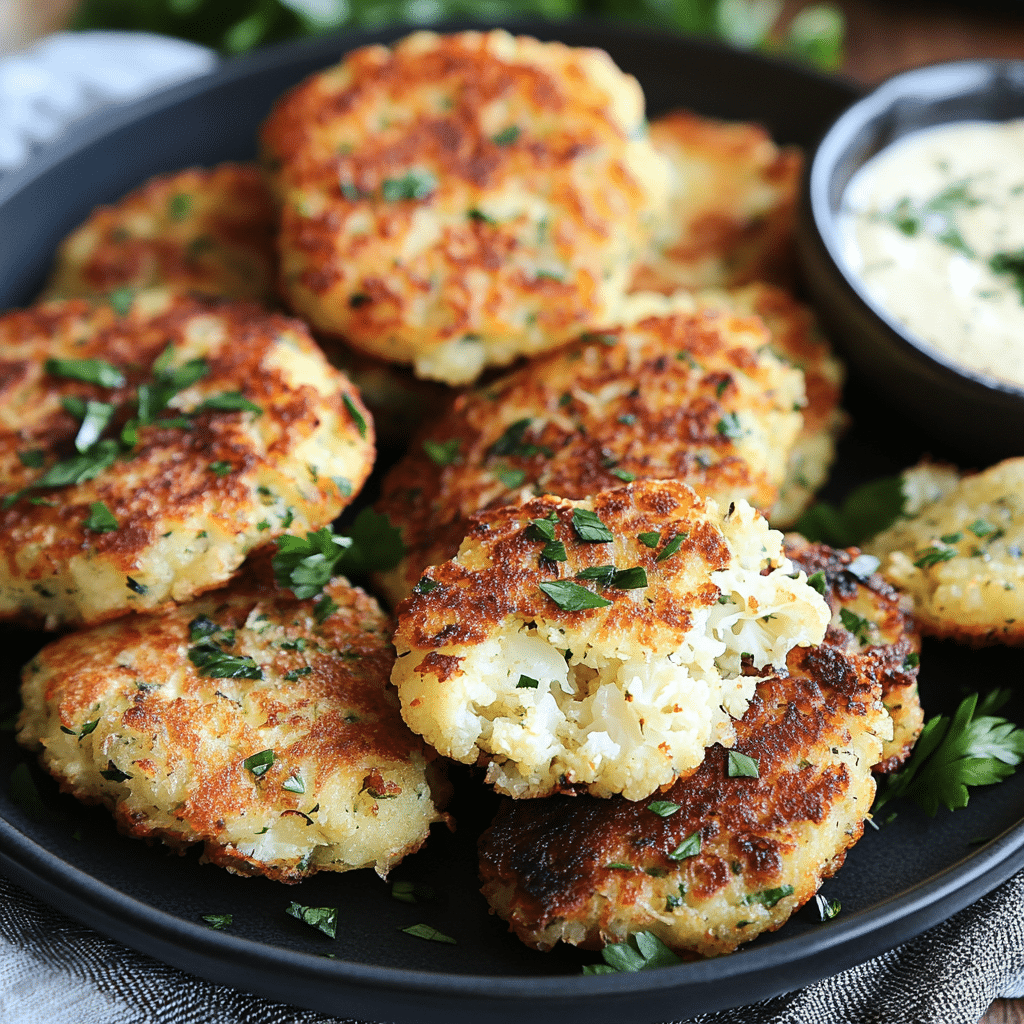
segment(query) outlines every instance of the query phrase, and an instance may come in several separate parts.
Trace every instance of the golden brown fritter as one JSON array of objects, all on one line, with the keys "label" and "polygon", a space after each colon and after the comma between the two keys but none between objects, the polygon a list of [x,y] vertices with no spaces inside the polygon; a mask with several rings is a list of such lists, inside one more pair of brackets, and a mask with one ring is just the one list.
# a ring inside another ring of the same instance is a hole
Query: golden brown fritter
[{"label": "golden brown fritter", "polygon": [[407,553],[402,563],[380,580],[393,604],[408,594],[425,567],[453,557],[468,529],[469,516],[478,510],[518,502],[543,491],[577,499],[633,479],[679,479],[722,502],[742,497],[763,510],[773,506],[787,470],[788,454],[801,427],[802,375],[767,351],[768,336],[759,320],[716,313],[690,313],[691,301],[682,296],[676,307],[631,326],[590,336],[529,363],[504,378],[456,398],[445,414],[414,438],[410,451],[386,476],[377,508],[401,529]]},{"label": "golden brown fritter", "polygon": [[743,715],[754,681],[742,675],[740,662],[781,667],[790,648],[820,642],[830,615],[825,603],[781,552],[782,537],[742,499],[723,508],[678,481],[646,481],[577,502],[548,496],[478,514],[456,559],[430,569],[399,609],[394,673],[406,722],[444,755],[488,766],[487,782],[515,797],[538,797],[564,789],[638,799],[694,770],[711,741],[731,746],[733,719]]},{"label": "golden brown fritter", "polygon": [[[875,792],[871,769],[893,727],[881,701],[880,669],[888,657],[875,648],[859,653],[843,629],[832,626],[820,647],[793,649],[784,672],[764,671],[743,720],[737,723],[734,751],[711,745],[698,771],[645,800],[552,797],[541,801],[504,801],[495,821],[479,841],[483,891],[493,909],[527,945],[546,950],[559,940],[592,948],[624,940],[635,931],[650,930],[675,950],[708,956],[726,953],[764,931],[778,928],[841,866],[847,849],[859,838]],[[752,760],[736,762],[737,752]]]},{"label": "golden brown fritter", "polygon": [[401,722],[397,699],[386,683],[394,657],[390,644],[391,623],[372,598],[337,579],[324,590],[337,607],[319,622],[318,606],[250,578],[164,614],[133,617],[68,635],[44,648],[24,670],[18,742],[35,751],[65,792],[112,809],[120,830],[134,837],[160,839],[178,850],[202,842],[205,859],[235,872],[294,882],[321,870],[340,871],[372,866],[382,875],[426,840],[431,822],[444,820],[431,794],[434,755]]},{"label": "golden brown fritter", "polygon": [[911,600],[892,588],[877,571],[877,559],[861,553],[859,549],[835,550],[823,544],[810,544],[797,534],[786,537],[785,552],[795,565],[803,569],[828,602],[833,614],[825,642],[848,653],[873,655],[884,704],[894,723],[893,737],[885,743],[881,758],[873,769],[881,774],[896,771],[908,757],[922,729],[924,718],[917,687],[920,636],[912,613]]},{"label": "golden brown fritter", "polygon": [[652,121],[650,129],[651,144],[670,161],[672,172],[668,213],[662,221],[651,251],[643,257],[632,281],[632,289],[670,292],[677,289],[733,286],[759,280],[789,285],[793,275],[793,225],[796,194],[802,157],[795,147],[778,148],[761,126],[708,119],[687,111],[677,111]]},{"label": "golden brown fritter", "polygon": [[903,490],[908,500],[904,515],[889,528],[865,543],[865,549],[881,558],[881,572],[889,582],[911,596],[917,620],[924,634],[951,638],[978,646],[997,644],[1024,646],[1024,458],[1013,458],[958,480],[948,467],[926,463],[903,473]]},{"label": "golden brown fritter", "polygon": [[44,623],[48,628],[100,621],[133,610],[152,610],[218,586],[232,575],[249,552],[285,532],[301,532],[328,524],[347,505],[370,471],[374,453],[372,423],[352,384],[328,364],[300,322],[268,314],[256,305],[174,297],[161,293],[139,293],[129,309],[83,300],[56,301],[0,318],[0,618]]},{"label": "golden brown fritter", "polygon": [[227,162],[212,169],[195,168],[155,177],[110,206],[99,207],[61,245],[43,298],[97,297],[122,289],[166,288],[177,293],[195,292],[228,298],[250,299],[270,305],[274,300],[276,261],[274,252],[275,214],[271,199],[257,167]]},{"label": "golden brown fritter", "polygon": [[456,384],[471,382],[486,365],[505,365],[520,355],[542,352],[610,319],[625,289],[631,263],[647,242],[667,187],[667,165],[645,138],[643,93],[635,79],[620,72],[603,51],[568,47],[492,30],[443,36],[419,31],[390,47],[372,46],[353,51],[339,64],[307,79],[280,99],[262,130],[262,149],[281,207],[280,247],[282,287],[292,307],[319,331],[344,336],[352,345],[386,360],[413,364],[417,375]]}]

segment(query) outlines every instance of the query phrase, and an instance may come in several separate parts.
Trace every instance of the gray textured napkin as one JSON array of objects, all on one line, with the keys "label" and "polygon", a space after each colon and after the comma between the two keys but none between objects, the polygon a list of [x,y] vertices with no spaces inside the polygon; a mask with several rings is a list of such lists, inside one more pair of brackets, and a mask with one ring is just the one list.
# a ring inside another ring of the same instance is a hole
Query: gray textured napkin
[{"label": "gray textured napkin", "polygon": [[[5,1024],[339,1024],[344,1020],[292,1007],[198,979],[126,948],[59,914],[0,876],[0,1020]],[[801,990],[746,1007],[694,1018],[699,1024],[975,1024],[995,997],[1018,994],[1024,970],[1024,876],[1023,872],[970,907],[917,938],[877,958]]]}]

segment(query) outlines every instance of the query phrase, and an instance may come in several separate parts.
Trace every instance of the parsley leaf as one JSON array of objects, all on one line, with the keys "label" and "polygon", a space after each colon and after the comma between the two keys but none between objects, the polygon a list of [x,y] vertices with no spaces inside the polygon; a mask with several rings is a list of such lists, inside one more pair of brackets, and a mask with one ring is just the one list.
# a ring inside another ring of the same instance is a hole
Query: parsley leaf
[{"label": "parsley leaf", "polygon": [[735,750],[728,750],[727,776],[731,778],[747,777],[752,778],[759,778],[759,765],[756,759]]},{"label": "parsley leaf", "polygon": [[117,531],[120,525],[105,503],[101,502],[92,502],[90,506],[90,513],[83,524],[85,528],[94,532],[103,533]]},{"label": "parsley leaf", "polygon": [[500,464],[492,468],[491,473],[508,489],[515,489],[521,486],[527,477],[525,471],[506,466]]},{"label": "parsley leaf", "polygon": [[641,931],[632,935],[625,942],[606,945],[601,952],[604,964],[584,966],[583,974],[596,974],[626,972],[634,972],[678,964],[682,962],[656,935],[648,931]]},{"label": "parsley leaf", "polygon": [[743,902],[748,905],[759,904],[769,909],[773,907],[784,898],[794,894],[794,887],[788,884],[777,888],[768,889],[748,894],[744,897]]},{"label": "parsley leaf", "polygon": [[336,938],[338,911],[335,907],[310,907],[292,901],[285,912],[308,925],[319,930],[332,939]]},{"label": "parsley leaf", "polygon": [[252,402],[238,391],[234,391],[211,396],[202,401],[193,412],[208,411],[247,411],[261,414],[263,410],[260,406]]},{"label": "parsley leaf", "polygon": [[84,382],[108,388],[116,388],[123,387],[126,381],[123,373],[110,363],[99,359],[64,359],[52,358],[46,360],[44,366],[45,372],[52,375]]},{"label": "parsley leaf", "polygon": [[684,840],[668,855],[670,859],[677,861],[689,858],[695,856],[701,852],[702,844],[702,839],[700,831],[696,831]]},{"label": "parsley leaf", "polygon": [[233,922],[233,914],[203,914],[200,918],[212,928],[218,930],[222,930],[231,926]]},{"label": "parsley leaf", "polygon": [[328,526],[317,531],[308,533],[305,539],[290,535],[281,536],[277,542],[277,551],[272,560],[275,579],[279,586],[291,589],[297,599],[304,600],[318,596],[334,574],[335,568],[345,551],[352,544],[351,539],[335,536]]},{"label": "parsley leaf", "polygon": [[248,656],[231,654],[224,651],[214,642],[207,640],[191,648],[188,653],[188,658],[196,668],[198,675],[209,678],[242,678],[260,680],[264,678],[262,670],[252,657]]},{"label": "parsley leaf", "polygon": [[660,542],[660,534],[657,532],[643,532],[638,535],[638,539],[647,547],[653,549],[657,547]]},{"label": "parsley leaf", "polygon": [[688,538],[688,532],[682,532],[674,535],[666,544],[657,557],[658,562],[665,561],[679,550],[682,544]]},{"label": "parsley leaf", "polygon": [[393,178],[385,179],[381,186],[381,197],[386,202],[392,202],[406,200],[419,200],[427,198],[435,192],[437,187],[437,182],[434,176],[428,171],[417,169],[411,169],[399,178]]},{"label": "parsley leaf", "polygon": [[274,762],[274,750],[271,748],[256,753],[244,759],[241,766],[258,778],[264,774]]},{"label": "parsley leaf", "polygon": [[607,543],[613,541],[615,537],[612,533],[596,514],[588,510],[580,508],[574,508],[572,518],[572,525],[580,540],[591,543]]},{"label": "parsley leaf", "polygon": [[423,450],[436,465],[442,466],[453,465],[460,461],[459,454],[462,442],[460,438],[453,438],[443,442],[438,442],[428,438],[422,442]]},{"label": "parsley leaf", "polygon": [[367,434],[367,423],[365,418],[351,397],[346,393],[343,397],[343,404],[356,425],[361,438],[366,438]]},{"label": "parsley leaf", "polygon": [[547,543],[540,553],[541,558],[551,561],[566,561],[567,555],[564,543],[556,540],[552,540]]},{"label": "parsley leaf", "polygon": [[449,944],[457,944],[455,939],[426,924],[420,923],[400,929],[404,933],[426,940]]},{"label": "parsley leaf", "polygon": [[539,686],[539,681],[532,677],[522,674],[521,674],[515,688],[537,689]]},{"label": "parsley leaf", "polygon": [[669,801],[653,801],[647,805],[647,809],[660,817],[667,817],[675,813],[680,809],[680,805]]},{"label": "parsley leaf", "polygon": [[887,777],[871,811],[875,814],[893,798],[909,797],[928,814],[934,816],[941,803],[951,811],[967,806],[969,798],[968,787],[993,784],[1009,777],[1024,758],[1024,730],[1006,719],[987,713],[997,709],[1002,692],[994,689],[982,702],[976,692],[962,701],[951,719],[941,714],[927,721],[912,754],[901,770]]},{"label": "parsley leaf", "polygon": [[347,535],[348,544],[343,552],[338,571],[347,574],[363,574],[373,571],[386,571],[396,566],[405,555],[406,550],[400,529],[392,525],[386,515],[367,507],[359,512],[352,524]]},{"label": "parsley leaf", "polygon": [[578,611],[608,606],[613,603],[598,595],[589,589],[567,580],[557,580],[539,583],[539,588],[556,603],[561,610],[572,611]]},{"label": "parsley leaf", "polygon": [[521,133],[521,129],[517,126],[511,125],[493,136],[491,140],[493,144],[502,147],[510,145],[517,141]]},{"label": "parsley leaf", "polygon": [[792,529],[813,542],[825,542],[836,547],[846,547],[862,542],[890,526],[904,511],[906,501],[901,476],[880,478],[858,487],[846,498],[839,508],[824,501],[814,504],[803,513]]},{"label": "parsley leaf", "polygon": [[532,421],[527,417],[514,422],[502,434],[490,447],[487,452],[487,456],[513,456],[529,458],[541,453],[550,458],[553,454],[550,448],[523,441],[524,436]]}]

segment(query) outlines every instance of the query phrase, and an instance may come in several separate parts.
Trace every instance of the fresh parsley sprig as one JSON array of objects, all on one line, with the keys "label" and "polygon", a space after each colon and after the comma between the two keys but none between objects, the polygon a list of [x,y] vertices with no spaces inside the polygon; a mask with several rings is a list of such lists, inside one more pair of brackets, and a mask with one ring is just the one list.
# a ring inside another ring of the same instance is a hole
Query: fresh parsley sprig
[{"label": "fresh parsley sprig", "polygon": [[587,975],[633,972],[678,964],[682,962],[655,934],[649,931],[640,931],[630,936],[626,941],[605,946],[601,952],[604,963],[584,966],[583,973]]},{"label": "fresh parsley sprig", "polygon": [[850,493],[839,507],[826,502],[818,502],[805,511],[792,529],[813,542],[824,542],[836,547],[846,547],[860,543],[892,525],[905,509],[906,501],[901,476],[879,478],[861,486]]},{"label": "fresh parsley sprig", "polygon": [[1008,698],[1008,692],[997,689],[980,698],[976,692],[965,698],[950,719],[944,715],[935,716],[927,721],[911,756],[901,770],[888,777],[876,797],[872,811],[875,815],[890,801],[899,798],[910,798],[933,817],[941,803],[952,811],[968,805],[970,787],[997,783],[1011,775],[1024,758],[1024,730],[1006,719],[993,714]]}]

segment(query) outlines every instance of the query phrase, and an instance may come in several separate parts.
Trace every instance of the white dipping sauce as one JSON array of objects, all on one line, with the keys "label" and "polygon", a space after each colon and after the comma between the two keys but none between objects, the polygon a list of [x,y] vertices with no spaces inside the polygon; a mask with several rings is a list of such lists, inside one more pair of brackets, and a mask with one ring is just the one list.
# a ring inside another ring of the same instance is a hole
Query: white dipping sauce
[{"label": "white dipping sauce", "polygon": [[845,191],[839,225],[843,257],[848,267],[859,277],[872,300],[921,339],[964,366],[1024,388],[1024,119],[1005,123],[963,122],[932,128],[903,137],[871,159],[854,176]]}]

